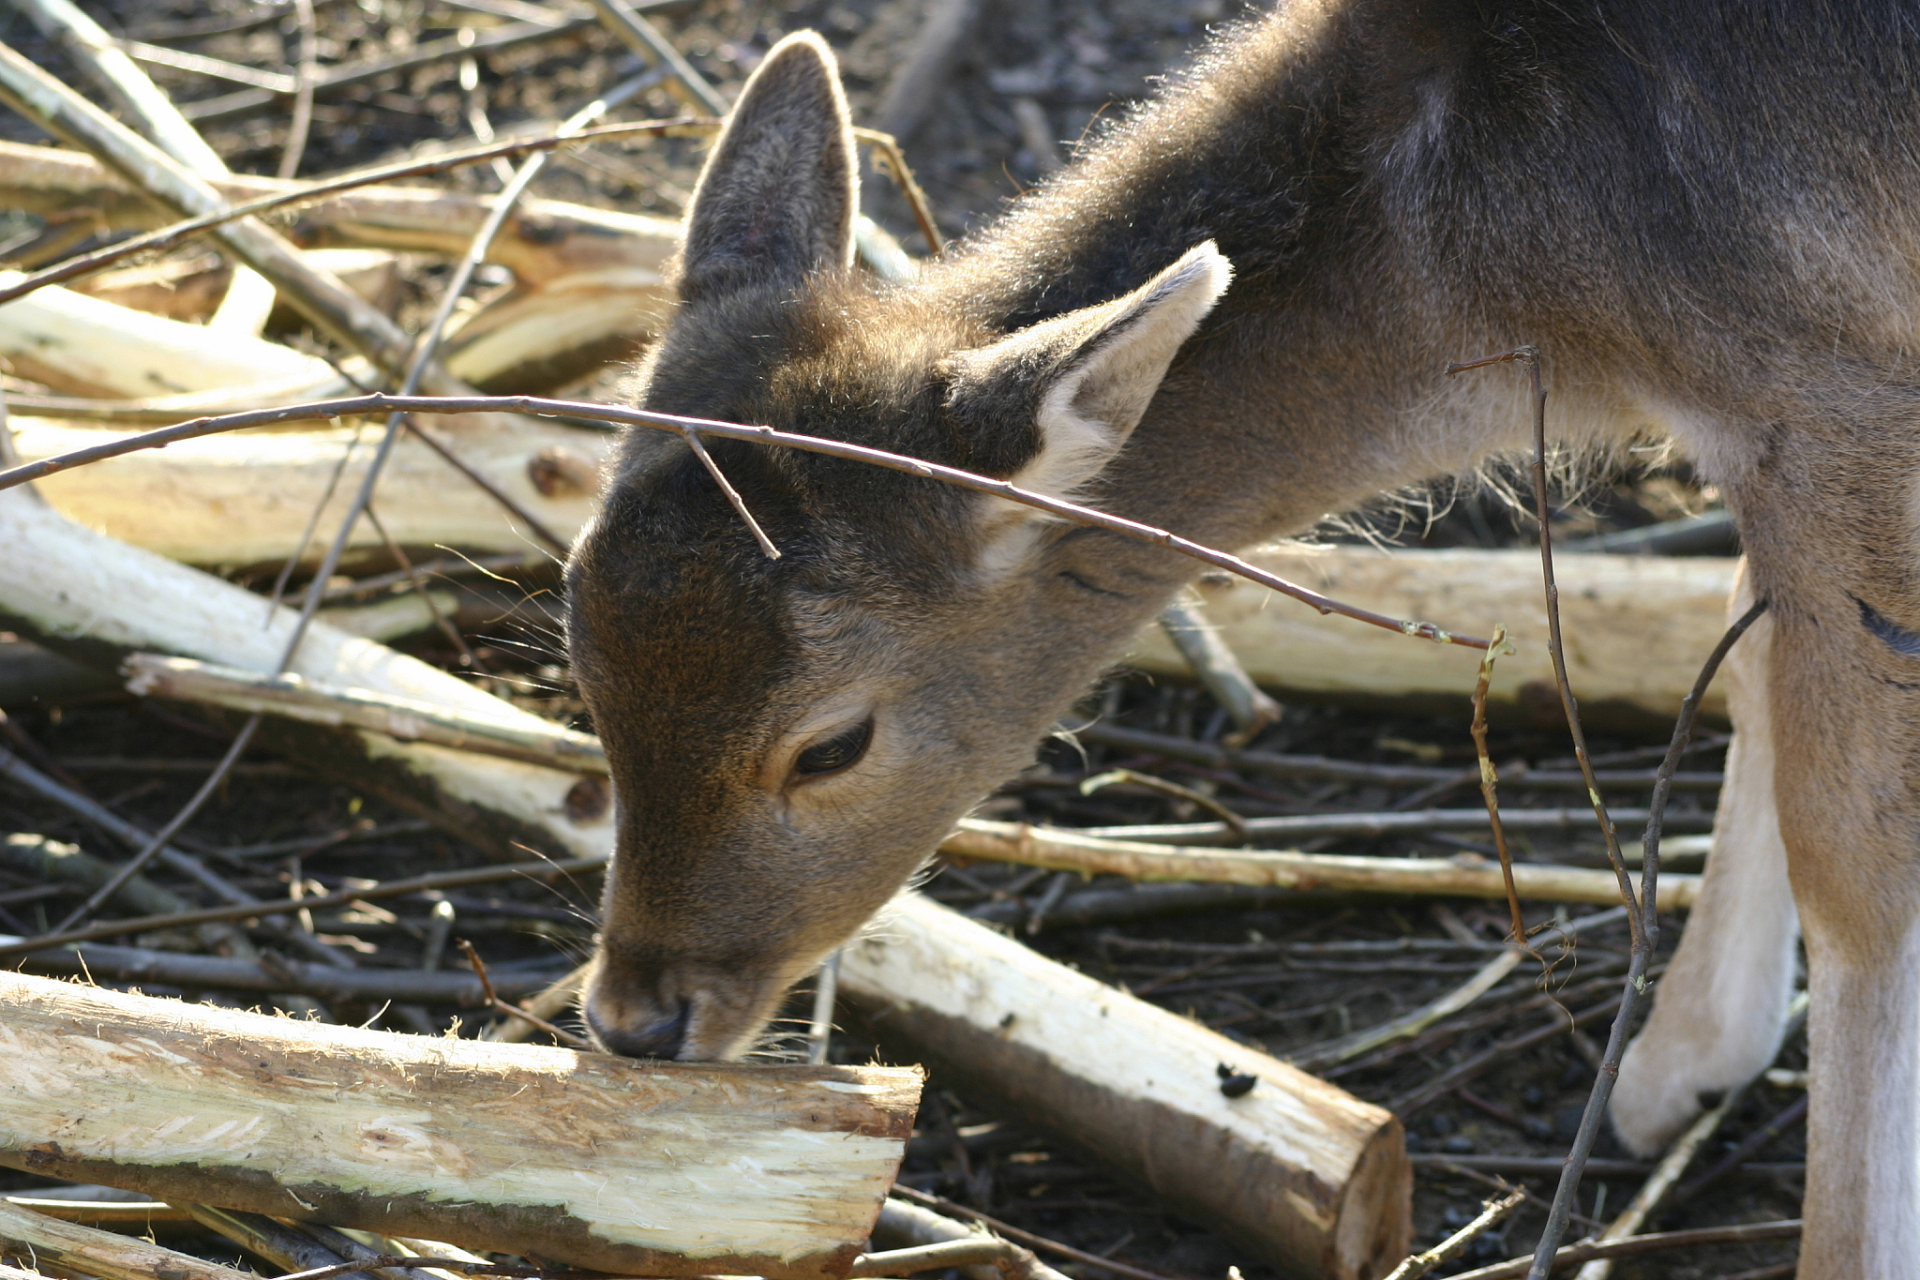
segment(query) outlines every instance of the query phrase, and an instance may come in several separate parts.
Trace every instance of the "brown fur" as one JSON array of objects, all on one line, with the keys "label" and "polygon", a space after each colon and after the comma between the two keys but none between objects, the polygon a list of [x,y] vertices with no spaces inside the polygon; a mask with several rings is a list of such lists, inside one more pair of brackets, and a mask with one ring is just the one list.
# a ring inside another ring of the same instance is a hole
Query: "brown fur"
[{"label": "brown fur", "polygon": [[[1912,349],[1920,332],[1920,17],[1913,2],[1812,0],[1299,0],[1220,37],[1158,98],[1096,140],[1079,161],[914,285],[884,289],[850,270],[853,150],[828,54],[811,36],[784,41],[755,75],[707,168],[690,218],[679,314],[640,374],[646,407],[858,441],[1066,491],[1210,543],[1234,545],[1301,529],[1384,489],[1463,470],[1517,444],[1526,419],[1516,381],[1497,373],[1443,381],[1444,363],[1532,341],[1551,362],[1550,431],[1583,444],[1670,432],[1737,507],[1755,591],[1773,602],[1767,678],[1780,821],[1813,961],[1815,1066],[1805,1276],[1904,1276],[1920,1251],[1920,984],[1907,974],[1920,911],[1920,589],[1914,572],[1920,397]],[[638,433],[570,566],[573,662],[613,762],[622,826],[588,1016],[610,1048],[693,1058],[738,1053],[784,990],[901,886],[958,816],[1029,758],[1033,743],[1194,567],[1157,551],[887,471],[719,442],[713,453],[784,554],[765,558],[682,442]],[[797,755],[872,718],[866,757],[830,776],[796,772]],[[1622,1133],[1653,1144],[1690,1112],[1638,1112],[1623,1086]]]}]

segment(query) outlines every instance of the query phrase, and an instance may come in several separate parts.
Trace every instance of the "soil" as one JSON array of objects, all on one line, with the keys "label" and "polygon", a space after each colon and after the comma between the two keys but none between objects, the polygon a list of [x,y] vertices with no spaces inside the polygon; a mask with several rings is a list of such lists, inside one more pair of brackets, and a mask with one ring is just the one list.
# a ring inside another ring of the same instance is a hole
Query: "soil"
[{"label": "soil", "polygon": [[[1035,949],[1282,1058],[1301,1058],[1339,1036],[1409,1011],[1457,986],[1505,930],[1504,911],[1476,902],[1317,898],[1087,927],[1045,924],[1052,878],[1012,866],[941,867],[927,890],[963,910],[1013,912],[1015,933]],[[950,80],[920,127],[902,140],[946,234],[962,235],[1047,171],[1095,119],[1143,93],[1229,10],[1218,0],[988,0]],[[1099,1255],[1177,1277],[1270,1276],[1256,1255],[1086,1157],[1042,1115],[1002,1112],[945,1084],[936,1070],[902,1181]],[[451,59],[323,97],[299,173],[315,175],[471,142],[476,104],[499,134],[537,129],[641,67],[622,45],[592,26],[478,58],[471,92]],[[373,799],[256,750],[180,841],[262,895],[485,863],[485,855]],[[1560,1158],[1592,1084],[1604,1021],[1504,1058],[1464,1086],[1403,1115],[1416,1161],[1416,1244],[1430,1245],[1467,1221],[1493,1191],[1494,1176],[1471,1166],[1490,1157]],[[179,709],[105,696],[8,707],[16,743],[134,820],[157,827],[190,795],[228,739],[225,726]],[[1194,769],[1169,759],[1057,742],[984,808],[990,815],[1080,826],[1204,819],[1196,803],[1126,786],[1080,795],[1082,779],[1121,766],[1177,781],[1244,815],[1380,811],[1399,804],[1476,803],[1472,791],[1419,798],[1404,790],[1318,784]],[[929,0],[708,0],[655,15],[696,68],[729,93],[784,32],[813,26],[837,49],[857,120],[869,120],[923,28]],[[1319,1070],[1365,1099],[1391,1105],[1447,1067],[1557,1015],[1523,1003],[1544,983],[1580,1009],[1606,999],[1627,950],[1624,925],[1583,934],[1577,956],[1546,977],[1526,971],[1396,1054],[1376,1053]],[[489,687],[551,716],[578,716],[551,621],[552,576],[523,574],[502,611],[499,582],[477,590],[461,618]],[[90,0],[86,8],[116,32],[263,70],[283,70],[299,50],[293,9],[230,0]],[[1254,745],[1377,763],[1472,763],[1465,696],[1453,714],[1415,717],[1296,703]],[[454,896],[458,927],[494,965],[581,956],[592,944],[594,885],[512,885]],[[672,140],[563,155],[535,189],[553,198],[674,215],[686,205],[700,158],[699,143]],[[348,63],[502,23],[503,0],[315,0],[321,63]],[[1656,1214],[1648,1230],[1797,1217],[1804,1131],[1793,1124],[1748,1156],[1755,1164]],[[1712,505],[1682,468],[1597,479],[1555,525],[1560,536],[1654,522]],[[1120,672],[1086,704],[1113,723],[1213,741],[1231,727],[1200,689]],[[424,897],[313,920],[312,928],[366,965],[416,966],[432,901]],[[1418,546],[1511,546],[1530,536],[1509,502],[1475,491],[1438,504],[1432,520],[1375,525],[1371,535]],[[1619,1263],[1620,1279],[1730,1277],[1792,1260],[1790,1243],[1692,1250]],[[234,170],[272,173],[288,134],[285,104],[205,131]],[[0,789],[0,831],[36,831],[117,858],[113,844],[62,811]],[[0,872],[0,928],[27,935],[48,928],[76,899]],[[1796,1101],[1793,1089],[1756,1083],[1695,1167],[1708,1165]],[[1546,718],[1497,727],[1494,758],[1540,762],[1570,754],[1564,725]],[[1492,851],[1477,837],[1431,832],[1403,838],[1322,842],[1343,852],[1425,857]],[[1440,1275],[1530,1248],[1544,1217],[1536,1199]],[[1579,1211],[1604,1222],[1635,1193],[1640,1174],[1587,1178]],[[1573,836],[1518,839],[1522,858],[1594,862],[1597,841]],[[70,81],[73,69],[19,17],[4,16],[0,36]],[[153,77],[179,103],[214,97],[235,86],[158,66]],[[454,1011],[432,1010],[424,1027],[393,1011],[336,1004],[328,1017],[440,1031]],[[884,184],[869,194],[869,210],[918,252],[906,209]],[[833,1043],[836,1062],[893,1053],[852,1024]],[[1392,961],[1307,944],[1429,941]],[[3,254],[32,263],[45,228],[18,218]],[[1657,750],[1663,733],[1597,737],[1597,754]],[[417,310],[432,298],[439,268],[421,262],[409,273]],[[633,119],[682,111],[661,89],[623,113]],[[457,669],[462,658],[441,640],[420,639],[410,651]],[[472,189],[496,189],[495,172],[480,166],[447,179]],[[20,119],[0,115],[0,138],[41,141]],[[1508,791],[1507,805],[1562,804],[1564,796]],[[1554,1177],[1506,1173],[1509,1180],[1551,1197]],[[809,996],[800,992],[781,1026],[804,1025]],[[1804,1041],[1796,1036],[1779,1065],[1804,1069]],[[181,1242],[232,1259],[221,1241],[183,1236]],[[191,946],[186,937],[147,937],[143,946]],[[1719,750],[1706,750],[1689,767],[1718,768]],[[1620,791],[1609,802],[1640,807],[1646,796]],[[1682,932],[1675,918],[1663,934],[1663,956]],[[1595,1156],[1625,1158],[1605,1134]],[[1676,814],[1712,799],[1679,797]]]}]

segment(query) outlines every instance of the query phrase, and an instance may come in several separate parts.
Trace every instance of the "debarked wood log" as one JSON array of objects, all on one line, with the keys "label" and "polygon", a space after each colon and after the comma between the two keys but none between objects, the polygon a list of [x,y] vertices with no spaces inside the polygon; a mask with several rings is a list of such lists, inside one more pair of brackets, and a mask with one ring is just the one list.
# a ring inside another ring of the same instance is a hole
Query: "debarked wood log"
[{"label": "debarked wood log", "polygon": [[[1391,1113],[1217,1033],[1066,968],[921,896],[904,895],[843,953],[839,990],[868,1012],[883,1042],[907,1045],[968,1084],[1123,1168],[1178,1205],[1218,1224],[1294,1275],[1352,1280],[1384,1274],[1409,1251],[1411,1174],[1401,1126]],[[1252,1091],[1230,1098],[1221,1090],[1221,1065],[1258,1081]]]},{"label": "debarked wood log", "polygon": [[922,1079],[917,1069],[663,1064],[560,1049],[399,1035],[277,1018],[0,973],[0,1163],[37,1173],[120,1186],[156,1197],[545,1257],[625,1275],[751,1274],[798,1280],[843,1276],[861,1251],[905,1151]]},{"label": "debarked wood log", "polygon": [[[1725,632],[1725,606],[1736,562],[1732,558],[1566,555],[1555,557],[1570,683],[1588,720],[1614,712],[1671,723],[1706,658]],[[1517,651],[1496,663],[1489,703],[1542,705],[1559,714],[1547,644],[1539,557],[1534,551],[1379,551],[1368,547],[1293,548],[1250,551],[1244,557],[1262,568],[1348,603],[1398,616],[1430,620],[1448,629],[1483,635],[1503,623]],[[1453,699],[1463,709],[1476,684],[1477,656],[1467,649],[1411,642],[1392,633],[1315,613],[1244,582],[1218,583],[1210,577],[1200,583],[1209,621],[1259,684],[1278,691],[1370,700]],[[1155,673],[1185,675],[1186,665],[1163,635],[1151,627],[1138,634],[1127,660]],[[1725,694],[1718,682],[1707,692],[1703,713],[1725,718]]]}]

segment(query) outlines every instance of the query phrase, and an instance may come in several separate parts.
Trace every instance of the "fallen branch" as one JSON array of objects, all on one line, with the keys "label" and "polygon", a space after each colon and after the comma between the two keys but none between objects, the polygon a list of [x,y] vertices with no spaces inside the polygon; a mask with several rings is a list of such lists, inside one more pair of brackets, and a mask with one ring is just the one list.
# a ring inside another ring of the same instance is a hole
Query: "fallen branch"
[{"label": "fallen branch", "polygon": [[921,1082],[916,1069],[650,1064],[567,1050],[387,1034],[151,999],[13,975],[0,975],[0,999],[8,1009],[0,1071],[0,1163],[59,1177],[108,1182],[162,1198],[532,1254],[624,1275],[753,1274],[802,1280],[843,1276],[861,1249],[902,1156]]},{"label": "fallen branch", "polygon": [[[1141,881],[1199,881],[1285,888],[1470,897],[1504,901],[1507,887],[1499,864],[1469,853],[1445,860],[1346,856],[1278,851],[1214,851],[1085,836],[1069,830],[968,819],[940,845],[944,855],[1098,874],[1114,874]],[[1612,872],[1537,864],[1517,864],[1513,869],[1515,888],[1522,899],[1612,904],[1619,900]],[[1663,882],[1659,906],[1664,910],[1684,910],[1694,904],[1700,877],[1671,875]]]},{"label": "fallen branch", "polygon": [[[1283,1267],[1344,1280],[1380,1273],[1405,1256],[1410,1227],[1409,1178],[1401,1129],[1391,1115],[1243,1045],[1061,966],[922,898],[907,894],[843,951],[840,991],[871,1013],[877,1033],[938,1061],[981,1094],[1001,1098],[1134,1175],[1188,1210],[1223,1224]],[[1226,1097],[1215,1069],[1223,1062],[1258,1080],[1252,1092]]]}]

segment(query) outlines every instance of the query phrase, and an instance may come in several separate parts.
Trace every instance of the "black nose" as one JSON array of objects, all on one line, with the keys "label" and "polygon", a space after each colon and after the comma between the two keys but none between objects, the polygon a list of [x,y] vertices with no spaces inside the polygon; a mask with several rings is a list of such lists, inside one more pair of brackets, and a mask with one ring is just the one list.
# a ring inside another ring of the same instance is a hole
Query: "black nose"
[{"label": "black nose", "polygon": [[596,1016],[590,1004],[587,1010],[587,1020],[596,1040],[609,1052],[635,1058],[676,1059],[684,1045],[690,1016],[690,1006],[683,1003],[674,1014],[638,1028],[608,1027]]}]

